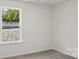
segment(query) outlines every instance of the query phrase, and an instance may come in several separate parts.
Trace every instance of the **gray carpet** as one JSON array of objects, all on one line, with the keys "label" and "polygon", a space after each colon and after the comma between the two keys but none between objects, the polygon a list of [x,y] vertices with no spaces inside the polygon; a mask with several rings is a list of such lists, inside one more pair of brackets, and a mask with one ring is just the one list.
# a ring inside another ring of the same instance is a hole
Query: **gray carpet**
[{"label": "gray carpet", "polygon": [[40,52],[27,55],[18,56],[14,57],[4,58],[5,59],[78,59],[73,57],[72,57],[59,52],[53,51],[43,51],[45,52]]}]

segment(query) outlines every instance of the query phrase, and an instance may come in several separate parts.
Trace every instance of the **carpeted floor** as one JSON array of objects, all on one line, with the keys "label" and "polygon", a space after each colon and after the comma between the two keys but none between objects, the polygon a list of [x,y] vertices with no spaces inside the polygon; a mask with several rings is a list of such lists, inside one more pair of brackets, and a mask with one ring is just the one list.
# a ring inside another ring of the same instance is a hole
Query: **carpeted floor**
[{"label": "carpeted floor", "polygon": [[43,51],[45,52],[40,52],[27,55],[18,56],[14,57],[4,58],[5,59],[76,59],[78,58],[74,58],[72,57],[59,52],[53,51]]}]

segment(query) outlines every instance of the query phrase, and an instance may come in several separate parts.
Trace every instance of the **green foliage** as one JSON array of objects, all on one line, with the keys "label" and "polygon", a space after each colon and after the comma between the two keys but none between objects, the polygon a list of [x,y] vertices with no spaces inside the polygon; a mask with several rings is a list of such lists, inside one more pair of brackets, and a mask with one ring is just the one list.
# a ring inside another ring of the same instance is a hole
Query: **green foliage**
[{"label": "green foliage", "polygon": [[14,10],[8,9],[5,15],[4,13],[2,16],[4,22],[19,22],[19,10]]}]

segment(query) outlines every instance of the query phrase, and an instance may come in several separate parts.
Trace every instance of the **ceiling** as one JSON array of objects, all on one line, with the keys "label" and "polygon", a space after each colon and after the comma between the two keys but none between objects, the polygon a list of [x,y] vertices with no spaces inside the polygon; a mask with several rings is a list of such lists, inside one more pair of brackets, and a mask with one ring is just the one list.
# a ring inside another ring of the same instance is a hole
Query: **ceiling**
[{"label": "ceiling", "polygon": [[20,1],[29,2],[36,3],[40,3],[45,4],[52,5],[63,2],[63,1],[67,1],[65,0],[18,0]]}]

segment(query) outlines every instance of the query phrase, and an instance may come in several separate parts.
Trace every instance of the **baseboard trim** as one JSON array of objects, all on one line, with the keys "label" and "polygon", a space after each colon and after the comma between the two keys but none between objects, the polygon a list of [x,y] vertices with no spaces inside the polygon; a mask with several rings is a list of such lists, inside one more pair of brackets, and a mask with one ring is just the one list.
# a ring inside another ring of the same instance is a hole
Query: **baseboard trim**
[{"label": "baseboard trim", "polygon": [[74,58],[78,58],[76,57],[75,57],[67,53],[62,51],[58,51],[54,49],[49,49],[52,51],[58,52],[66,55]]},{"label": "baseboard trim", "polygon": [[46,49],[48,50],[42,50],[32,51],[28,53],[29,52],[17,53],[16,55],[16,52],[14,56],[14,53],[12,56],[11,54],[7,56],[4,56],[0,57],[2,59],[8,58],[21,56],[25,55],[29,55],[38,53],[50,51],[50,49]]},{"label": "baseboard trim", "polygon": [[50,52],[48,51],[52,52],[51,51],[55,52],[53,51],[58,52],[71,57],[73,58],[77,58],[70,55],[67,54],[67,53],[55,50],[56,49],[49,49],[47,50],[41,50],[34,52],[30,53],[24,52],[26,53],[20,53],[13,55],[5,56],[0,59],[4,58],[2,59],[7,58],[16,57],[21,56],[34,54],[39,53],[46,52]]}]

